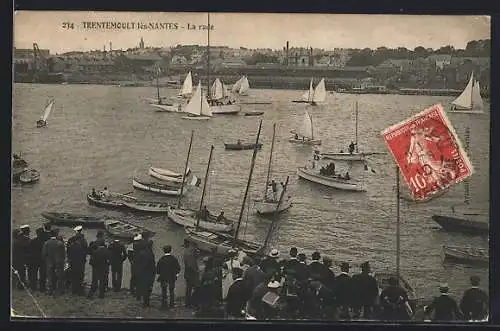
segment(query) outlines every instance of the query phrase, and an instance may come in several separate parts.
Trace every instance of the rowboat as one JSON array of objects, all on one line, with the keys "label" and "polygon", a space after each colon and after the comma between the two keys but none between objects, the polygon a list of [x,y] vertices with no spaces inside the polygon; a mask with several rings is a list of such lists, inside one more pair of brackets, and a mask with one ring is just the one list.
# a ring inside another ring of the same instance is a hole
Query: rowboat
[{"label": "rowboat", "polygon": [[123,195],[115,193],[110,193],[106,196],[99,195],[99,192],[96,197],[90,192],[87,196],[87,200],[89,204],[94,206],[108,208],[117,209],[125,207],[124,202],[127,201],[135,201],[136,198],[127,195]]},{"label": "rowboat", "polygon": [[350,161],[363,161],[365,160],[367,155],[370,155],[374,153],[361,153],[355,152],[351,153],[345,152],[340,152],[336,153],[334,152],[330,152],[328,153],[320,153],[319,155],[321,159],[335,160]]},{"label": "rowboat", "polygon": [[226,151],[227,150],[253,150],[257,145],[257,149],[261,149],[262,148],[262,144],[260,143],[256,145],[255,143],[244,143],[238,142],[240,143],[224,143]]},{"label": "rowboat", "polygon": [[33,169],[27,169],[20,173],[18,178],[19,182],[23,183],[24,184],[34,183],[38,181],[40,178],[40,174],[37,170]]},{"label": "rowboat", "polygon": [[168,195],[179,196],[181,190],[178,185],[172,185],[142,180],[135,178],[134,177],[132,183],[134,188],[141,190],[153,192]]},{"label": "rowboat", "polygon": [[114,219],[106,219],[105,222],[105,228],[107,232],[111,235],[115,237],[131,240],[137,235],[145,232],[152,236],[156,233],[143,227],[138,226],[122,221]]},{"label": "rowboat", "polygon": [[[277,202],[275,201],[267,201],[263,199],[259,199],[261,200],[254,200],[254,208],[260,216],[261,215],[270,215],[276,213]],[[283,200],[279,207],[279,208],[277,212],[280,213],[289,209],[292,205],[292,200],[291,196],[286,196]]]},{"label": "rowboat", "polygon": [[468,247],[451,246],[443,245],[442,250],[443,258],[455,261],[461,263],[472,264],[489,265],[489,257],[488,250],[480,248]]},{"label": "rowboat", "polygon": [[[178,173],[170,170],[156,167],[150,167],[150,170],[154,172],[168,177],[181,178],[182,178],[182,173]],[[189,167],[188,167],[185,173],[186,177],[187,176],[190,174],[191,170]]]},{"label": "rowboat", "polygon": [[355,179],[351,178],[347,179],[339,175],[331,176],[321,175],[313,169],[308,169],[305,167],[299,167],[297,171],[298,176],[303,179],[319,184],[330,187],[343,190],[354,191],[367,191],[362,181]]},{"label": "rowboat", "polygon": [[264,114],[264,112],[258,111],[247,111],[249,112],[245,112],[244,115],[245,116],[259,116]]},{"label": "rowboat", "polygon": [[442,227],[445,231],[454,232],[459,232],[471,234],[483,234],[487,235],[489,232],[489,225],[487,221],[472,220],[474,219],[469,218],[474,215],[464,215],[464,218],[454,217],[456,216],[438,215],[433,215],[432,219]]},{"label": "rowboat", "polygon": [[145,201],[126,201],[128,202],[123,202],[123,205],[133,210],[145,212],[154,212],[163,213],[167,212],[168,208],[168,204],[163,202]]},{"label": "rowboat", "polygon": [[60,212],[42,212],[41,215],[47,219],[52,224],[64,226],[72,226],[81,225],[85,227],[97,227],[101,228],[104,227],[104,218],[100,217],[77,214]]},{"label": "rowboat", "polygon": [[155,171],[153,167],[150,167],[148,172],[150,176],[161,180],[166,182],[170,182],[175,184],[178,183],[182,183],[182,176],[177,176],[173,177],[162,174]]},{"label": "rowboat", "polygon": [[[172,221],[177,224],[185,227],[188,226],[196,226],[197,220],[197,211],[188,209],[181,208],[177,208],[170,206],[167,209],[167,217]],[[234,221],[228,219],[224,217],[222,221],[219,221],[217,216],[213,215],[209,215],[207,219],[199,219],[199,228],[211,231],[220,232],[229,232],[233,230],[234,225]]]}]

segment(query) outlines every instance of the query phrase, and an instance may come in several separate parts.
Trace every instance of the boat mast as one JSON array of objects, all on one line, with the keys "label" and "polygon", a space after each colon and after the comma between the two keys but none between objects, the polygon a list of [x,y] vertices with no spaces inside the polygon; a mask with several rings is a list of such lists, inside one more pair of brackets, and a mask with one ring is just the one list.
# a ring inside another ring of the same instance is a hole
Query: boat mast
[{"label": "boat mast", "polygon": [[274,215],[273,221],[272,221],[265,239],[264,243],[263,248],[266,249],[271,238],[272,234],[274,231],[275,225],[278,218],[279,210],[280,207],[282,203],[284,195],[285,194],[289,179],[289,176],[287,176],[286,180],[277,205],[275,210]]},{"label": "boat mast", "polygon": [[313,77],[312,77],[310,82],[309,91],[308,102],[311,103],[312,103],[313,100],[312,99],[311,94],[313,82]]},{"label": "boat mast", "polygon": [[396,228],[396,277],[399,284],[400,274],[400,179],[399,168],[396,164],[396,215],[397,219]]},{"label": "boat mast", "polygon": [[359,152],[358,147],[358,103],[356,100],[355,107],[355,150],[357,154]]},{"label": "boat mast", "polygon": [[206,172],[202,194],[200,202],[200,206],[198,215],[197,217],[196,228],[198,228],[200,221],[200,216],[203,206],[204,198],[206,189],[206,185],[208,180],[210,165],[212,157],[212,154],[214,147],[212,144],[209,156],[209,160],[207,166]]},{"label": "boat mast", "polygon": [[208,24],[207,31],[207,57],[207,98],[211,98],[210,89],[210,14],[211,13],[207,12],[207,26]]},{"label": "boat mast", "polygon": [[262,120],[260,120],[259,127],[256,140],[254,147],[249,175],[249,176],[245,192],[242,204],[236,229],[234,233],[233,247],[235,246],[242,220],[243,216],[243,213],[245,209],[245,205],[249,190],[255,163],[255,161],[258,149],[258,145],[261,129],[262,124]]},{"label": "boat mast", "polygon": [[194,132],[194,130],[191,131],[191,136],[189,145],[187,157],[183,174],[182,179],[182,183],[181,188],[180,195],[178,199],[177,208],[180,208],[181,199],[182,199],[183,190],[185,183],[186,174],[191,150]]},{"label": "boat mast", "polygon": [[308,113],[311,126],[311,140],[314,140],[314,132],[313,125],[312,116]]},{"label": "boat mast", "polygon": [[157,94],[158,104],[161,104],[160,94],[159,87],[159,79],[160,67],[158,66],[156,70],[156,82]]},{"label": "boat mast", "polygon": [[264,200],[266,200],[268,185],[269,187],[269,183],[271,168],[272,158],[274,146],[275,136],[275,131],[276,125],[274,122],[273,127],[273,136],[272,141],[270,154],[269,161],[267,176],[266,180],[266,184],[264,194]]}]

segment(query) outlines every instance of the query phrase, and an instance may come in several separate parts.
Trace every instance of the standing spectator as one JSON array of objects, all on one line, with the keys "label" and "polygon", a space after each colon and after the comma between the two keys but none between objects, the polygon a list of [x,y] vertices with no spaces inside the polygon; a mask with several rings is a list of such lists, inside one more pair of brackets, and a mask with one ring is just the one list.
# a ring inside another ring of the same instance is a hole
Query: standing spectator
[{"label": "standing spectator", "polygon": [[46,264],[49,288],[48,295],[55,295],[58,293],[62,293],[64,288],[64,267],[66,256],[66,252],[64,243],[61,236],[59,236],[58,231],[54,231],[53,235],[44,245],[42,249],[42,256]]},{"label": "standing spectator", "polygon": [[245,315],[242,312],[245,308],[247,302],[249,298],[249,294],[245,285],[243,281],[243,270],[240,268],[232,268],[232,274],[233,282],[229,288],[226,299],[226,316],[234,318],[241,318]]},{"label": "standing spectator", "polygon": [[335,291],[338,305],[339,309],[339,315],[340,319],[350,319],[350,308],[353,288],[352,285],[352,280],[349,274],[349,264],[345,262],[341,262],[341,274],[337,276],[335,281],[336,285]]},{"label": "standing spectator", "polygon": [[41,292],[45,291],[46,275],[46,270],[44,267],[42,256],[42,251],[45,241],[43,228],[37,228],[36,231],[36,237],[31,240],[30,244],[30,248],[32,259],[32,263],[28,271],[28,275],[31,289],[34,290],[38,288]]},{"label": "standing spectator", "polygon": [[136,246],[134,250],[135,257],[134,258],[134,262],[136,282],[136,299],[143,300],[143,307],[150,307],[150,298],[155,278],[156,270],[155,260],[154,255],[149,244],[144,242]]},{"label": "standing spectator", "polygon": [[99,298],[103,300],[105,293],[105,288],[106,284],[105,279],[107,275],[106,270],[109,270],[110,259],[110,255],[108,249],[106,245],[103,237],[99,237],[97,240],[92,243],[93,245],[91,256],[89,264],[91,265],[92,269],[92,282],[90,290],[88,294],[88,298],[92,299],[94,293],[99,289]]},{"label": "standing spectator", "polygon": [[434,316],[431,320],[444,322],[445,321],[456,321],[461,319],[462,315],[460,311],[457,303],[454,299],[449,296],[449,288],[447,284],[443,284],[439,286],[440,296],[434,298],[433,302],[428,306],[423,309],[426,314],[432,314],[434,311]]},{"label": "standing spectator", "polygon": [[116,238],[108,247],[110,255],[111,270],[111,274],[113,291],[118,292],[121,290],[122,284],[123,267],[123,263],[127,258],[127,254],[125,246]]},{"label": "standing spectator", "polygon": [[71,277],[72,291],[73,294],[82,295],[84,294],[83,284],[86,260],[86,257],[88,249],[88,245],[86,241],[82,232],[82,226],[78,226],[74,228],[75,234],[74,236],[68,239],[67,248],[67,254],[69,265]]},{"label": "standing spectator", "polygon": [[477,276],[470,277],[471,288],[465,291],[460,303],[460,307],[466,319],[476,321],[483,320],[487,317],[488,313],[488,296],[486,292],[479,288],[480,280],[481,279]]},{"label": "standing spectator", "polygon": [[[167,245],[163,247],[164,255],[159,259],[156,268],[156,272],[158,275],[158,281],[160,282],[162,291],[162,301],[161,308],[174,307],[175,293],[175,283],[180,272],[180,266],[178,261],[176,257],[172,255],[172,249],[171,245]],[[169,304],[167,307],[167,288],[169,293]]]},{"label": "standing spectator", "polygon": [[185,239],[183,246],[185,249],[183,258],[184,262],[184,278],[186,282],[186,286],[185,303],[186,307],[192,307],[193,303],[192,295],[194,290],[199,284],[199,269],[198,264],[196,260],[194,249],[190,246],[190,242]]}]

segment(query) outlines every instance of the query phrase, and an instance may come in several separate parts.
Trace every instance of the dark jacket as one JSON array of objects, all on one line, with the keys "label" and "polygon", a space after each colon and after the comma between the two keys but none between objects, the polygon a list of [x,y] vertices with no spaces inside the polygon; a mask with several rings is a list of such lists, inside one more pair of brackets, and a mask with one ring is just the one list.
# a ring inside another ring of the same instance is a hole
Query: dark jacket
[{"label": "dark jacket", "polygon": [[187,283],[188,282],[189,282],[197,284],[199,280],[199,269],[198,264],[195,257],[192,249],[186,249],[184,253],[183,259],[184,261],[184,277]]},{"label": "dark jacket", "polygon": [[265,274],[270,276],[273,275],[279,275],[280,273],[280,265],[278,261],[274,258],[267,257],[262,260],[260,267]]},{"label": "dark jacket", "polygon": [[86,257],[88,249],[88,244],[84,237],[80,234],[76,234],[76,235],[68,239],[67,246],[67,253],[68,261],[72,264],[76,263],[80,264],[84,264],[86,261]]},{"label": "dark jacket", "polygon": [[156,268],[156,274],[159,274],[158,281],[169,281],[171,282],[176,280],[177,276],[180,272],[180,266],[177,258],[169,254],[165,254],[158,260]]},{"label": "dark jacket", "polygon": [[127,258],[127,254],[125,246],[120,242],[112,242],[108,247],[108,248],[110,255],[110,264],[113,266],[118,266],[122,264]]},{"label": "dark jacket", "polygon": [[241,311],[245,309],[247,300],[248,302],[249,296],[248,291],[246,286],[242,279],[238,279],[232,283],[230,287],[229,287],[226,299],[226,313],[231,316],[236,317],[241,317]]},{"label": "dark jacket", "polygon": [[38,236],[32,239],[31,240],[30,245],[30,249],[32,253],[33,263],[39,265],[43,262],[42,255],[42,250],[44,245],[46,241],[44,237],[42,236]]},{"label": "dark jacket", "polygon": [[329,270],[326,266],[318,261],[313,261],[308,265],[308,269],[309,277],[319,281],[324,285],[325,285]]},{"label": "dark jacket", "polygon": [[107,268],[109,268],[110,262],[110,254],[108,248],[104,245],[98,245],[93,251],[89,264],[94,268],[105,270]]},{"label": "dark jacket", "polygon": [[296,258],[292,258],[288,260],[287,260],[282,263],[283,269],[283,273],[286,277],[288,275],[290,276],[294,276],[296,267],[299,263],[299,262]]},{"label": "dark jacket", "polygon": [[488,295],[482,290],[478,288],[473,287],[465,291],[460,303],[460,307],[466,319],[481,320],[485,318],[488,312]]},{"label": "dark jacket", "polygon": [[31,250],[31,239],[26,235],[21,234],[18,239],[18,246],[19,256],[21,260],[22,260],[24,264],[30,264],[33,259],[33,253]]},{"label": "dark jacket", "polygon": [[257,286],[258,285],[262,282],[263,282],[265,278],[265,273],[261,270],[260,270],[258,266],[255,265],[250,267],[244,272],[243,280],[249,292],[252,293]]},{"label": "dark jacket", "polygon": [[456,301],[448,295],[441,295],[434,298],[433,302],[426,308],[426,313],[430,313],[434,312],[433,320],[438,321],[453,321],[461,319],[462,315],[459,309]]},{"label": "dark jacket", "polygon": [[138,281],[145,284],[153,284],[156,272],[156,268],[154,256],[148,249],[142,249],[138,252],[135,252],[135,258],[134,267],[138,274]]},{"label": "dark jacket", "polygon": [[309,277],[309,269],[307,265],[305,263],[299,262],[295,267],[295,279],[301,283],[306,283]]},{"label": "dark jacket", "polygon": [[352,299],[352,278],[347,274],[342,273],[336,277],[335,282],[335,287],[334,291],[336,296],[337,302],[340,305],[350,305],[352,302],[351,297]]},{"label": "dark jacket", "polygon": [[383,290],[380,295],[380,306],[381,304],[383,314],[385,315],[384,318],[389,319],[402,320],[406,320],[410,318],[410,316],[407,311],[405,305],[408,301],[408,296],[405,290],[398,286],[389,286]]},{"label": "dark jacket", "polygon": [[64,243],[56,238],[52,237],[45,243],[42,249],[42,256],[45,262],[49,264],[64,264],[66,257],[66,252]]},{"label": "dark jacket", "polygon": [[377,281],[375,278],[367,273],[362,273],[354,275],[352,278],[353,296],[353,300],[355,304],[362,305],[374,305],[376,302],[379,292],[378,294],[379,289]]}]

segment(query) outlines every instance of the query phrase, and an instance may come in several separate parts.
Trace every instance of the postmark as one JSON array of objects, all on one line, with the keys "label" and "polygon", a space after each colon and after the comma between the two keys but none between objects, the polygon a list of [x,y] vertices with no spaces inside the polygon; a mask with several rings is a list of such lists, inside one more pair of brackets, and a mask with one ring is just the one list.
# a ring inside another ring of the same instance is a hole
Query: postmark
[{"label": "postmark", "polygon": [[387,145],[413,197],[417,200],[424,200],[472,175],[473,167],[464,150],[457,135],[442,106],[438,104],[431,107],[402,122],[385,129],[382,134]]}]

